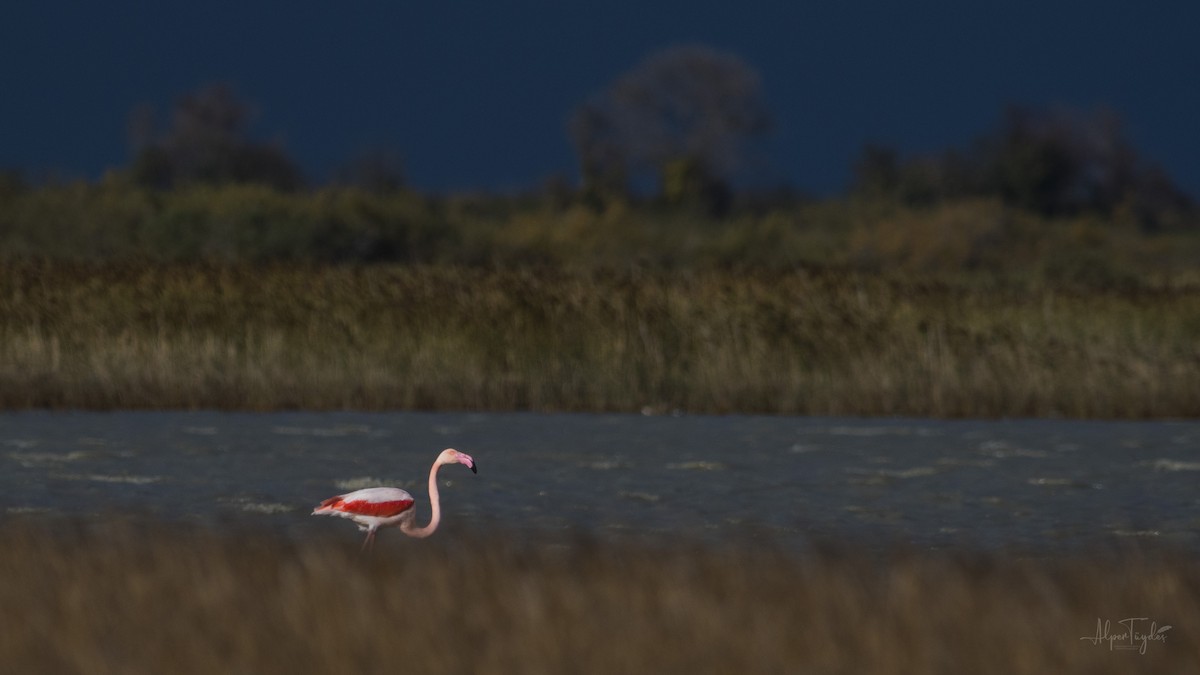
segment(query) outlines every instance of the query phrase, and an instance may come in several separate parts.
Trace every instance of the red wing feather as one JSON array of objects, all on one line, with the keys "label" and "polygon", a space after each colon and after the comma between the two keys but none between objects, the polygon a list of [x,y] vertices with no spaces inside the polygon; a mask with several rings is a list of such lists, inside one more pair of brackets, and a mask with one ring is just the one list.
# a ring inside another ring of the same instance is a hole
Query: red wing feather
[{"label": "red wing feather", "polygon": [[344,501],[340,498],[336,497],[323,502],[322,506],[328,506],[336,510],[361,515],[383,517],[391,517],[399,514],[413,507],[413,500],[400,500],[380,502],[372,502],[363,500],[349,501]]}]

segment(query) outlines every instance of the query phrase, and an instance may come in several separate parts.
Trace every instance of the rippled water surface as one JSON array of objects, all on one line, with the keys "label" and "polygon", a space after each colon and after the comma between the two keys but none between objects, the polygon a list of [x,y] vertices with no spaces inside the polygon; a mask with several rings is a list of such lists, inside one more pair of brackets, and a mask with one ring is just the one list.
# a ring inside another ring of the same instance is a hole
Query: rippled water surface
[{"label": "rippled water surface", "polygon": [[957,421],[828,418],[406,413],[32,413],[0,414],[0,511],[10,516],[145,514],[161,520],[274,527],[297,536],[334,530],[357,542],[359,535],[348,522],[309,516],[313,504],[330,495],[372,485],[402,486],[417,495],[420,521],[428,517],[424,486],[430,463],[443,447],[457,447],[479,460],[478,476],[457,465],[442,470],[444,521],[449,528],[501,526],[514,533],[581,530],[605,536],[678,536],[708,540],[765,539],[791,548],[816,538],[868,545],[885,542],[935,548],[1008,546],[1049,550],[1142,541],[1200,550],[1200,422]]}]

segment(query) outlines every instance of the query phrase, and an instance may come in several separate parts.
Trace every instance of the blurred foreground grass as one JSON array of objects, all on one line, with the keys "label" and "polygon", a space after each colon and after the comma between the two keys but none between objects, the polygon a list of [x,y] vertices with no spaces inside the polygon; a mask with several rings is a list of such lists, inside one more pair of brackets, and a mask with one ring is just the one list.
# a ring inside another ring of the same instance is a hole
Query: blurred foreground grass
[{"label": "blurred foreground grass", "polygon": [[[794,557],[762,551],[632,546],[581,541],[552,545],[467,536],[418,542],[390,539],[369,556],[359,555],[356,538],[310,542],[150,527],[140,529],[116,522],[34,527],[10,522],[0,529],[0,667],[4,672],[159,673],[661,673],[1057,673],[1200,672],[1200,573],[1190,559],[1142,553],[1057,560],[1025,560],[999,555],[867,555],[827,552]],[[1146,617],[1139,630],[1170,625],[1165,641],[1148,643],[1144,654],[1092,643],[1098,619],[1111,620],[1114,635],[1128,617]]]},{"label": "blurred foreground grass", "polygon": [[947,278],[829,271],[751,271],[524,267],[244,265],[164,265],[13,262],[0,267],[0,408],[441,409],[624,411],[683,409],[689,412],[954,416],[1187,417],[1200,416],[1200,292],[1188,282],[1099,287],[1014,281],[988,275]]}]

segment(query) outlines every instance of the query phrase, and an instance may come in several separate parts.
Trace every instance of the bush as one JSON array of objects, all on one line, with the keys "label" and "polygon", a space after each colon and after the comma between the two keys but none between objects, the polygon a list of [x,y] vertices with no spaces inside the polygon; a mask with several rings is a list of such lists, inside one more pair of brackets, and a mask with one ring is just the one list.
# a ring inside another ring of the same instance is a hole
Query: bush
[{"label": "bush", "polygon": [[110,260],[363,263],[386,262],[499,266],[524,264],[587,267],[727,268],[732,269],[852,266],[867,270],[898,269],[921,273],[994,272],[1038,275],[1055,282],[1123,284],[1122,279],[1193,275],[1200,271],[1200,229],[1181,221],[1165,232],[1145,232],[1135,219],[1106,218],[1093,214],[1048,219],[991,199],[964,199],[914,207],[882,195],[744,208],[721,218],[657,203],[614,201],[601,205],[536,195],[426,197],[406,190],[376,192],[341,185],[312,192],[284,192],[261,184],[198,185],[162,192],[141,187],[116,172],[95,183],[79,182],[30,188],[15,183],[0,190],[0,259]]}]

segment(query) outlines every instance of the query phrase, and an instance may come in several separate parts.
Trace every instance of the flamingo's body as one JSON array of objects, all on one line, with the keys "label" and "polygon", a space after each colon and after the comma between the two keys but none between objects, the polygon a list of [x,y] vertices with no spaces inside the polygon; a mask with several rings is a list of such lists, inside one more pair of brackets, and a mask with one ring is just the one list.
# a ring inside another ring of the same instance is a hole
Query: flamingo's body
[{"label": "flamingo's body", "polygon": [[404,519],[412,520],[414,499],[407,491],[389,487],[377,487],[358,490],[324,500],[313,514],[332,515],[350,519],[366,530],[395,524]]},{"label": "flamingo's body", "polygon": [[415,522],[414,498],[405,490],[389,487],[366,488],[326,499],[313,511],[313,515],[331,515],[350,519],[368,533],[362,547],[371,547],[378,527],[398,525],[402,532],[413,537],[423,538],[433,533],[440,523],[440,501],[436,478],[438,470],[445,464],[461,463],[477,473],[476,462],[468,455],[453,449],[446,449],[438,456],[430,470],[428,487],[431,505],[431,521],[424,527],[416,527]]}]

